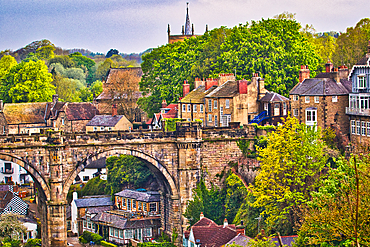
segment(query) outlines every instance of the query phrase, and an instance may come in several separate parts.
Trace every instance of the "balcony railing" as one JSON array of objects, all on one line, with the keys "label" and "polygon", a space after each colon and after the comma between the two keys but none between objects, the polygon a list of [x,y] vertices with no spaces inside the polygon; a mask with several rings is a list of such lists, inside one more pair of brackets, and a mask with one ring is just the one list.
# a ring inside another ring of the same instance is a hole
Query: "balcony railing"
[{"label": "balcony railing", "polygon": [[370,109],[368,109],[354,108],[346,107],[346,114],[351,115],[369,116],[370,116]]},{"label": "balcony railing", "polygon": [[6,174],[13,174],[14,170],[13,168],[9,169],[6,169],[2,167],[1,169],[1,173]]}]

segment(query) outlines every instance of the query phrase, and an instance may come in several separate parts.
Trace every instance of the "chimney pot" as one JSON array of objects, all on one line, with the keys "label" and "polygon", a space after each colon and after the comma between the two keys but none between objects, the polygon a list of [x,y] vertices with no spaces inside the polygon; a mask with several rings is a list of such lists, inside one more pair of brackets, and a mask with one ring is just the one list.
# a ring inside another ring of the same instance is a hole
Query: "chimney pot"
[{"label": "chimney pot", "polygon": [[204,216],[203,212],[201,212],[200,217],[200,219],[204,218]]},{"label": "chimney pot", "polygon": [[226,218],[225,217],[223,226],[224,228],[228,226],[228,222]]},{"label": "chimney pot", "polygon": [[310,78],[310,70],[309,70],[307,65],[301,65],[301,68],[299,72],[299,81],[300,83],[304,81],[306,79]]}]

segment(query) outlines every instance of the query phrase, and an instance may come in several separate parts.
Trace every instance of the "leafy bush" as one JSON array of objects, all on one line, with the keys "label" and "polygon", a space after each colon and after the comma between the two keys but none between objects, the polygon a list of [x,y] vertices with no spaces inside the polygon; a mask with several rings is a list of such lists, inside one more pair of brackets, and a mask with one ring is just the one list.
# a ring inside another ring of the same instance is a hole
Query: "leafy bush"
[{"label": "leafy bush", "polygon": [[100,244],[101,245],[107,247],[117,247],[117,245],[110,243],[109,243],[105,241],[101,241]]},{"label": "leafy bush", "polygon": [[83,244],[87,244],[89,242],[82,237],[84,236],[80,236],[79,238],[79,242]]},{"label": "leafy bush", "polygon": [[25,245],[25,247],[32,247],[41,246],[41,239],[36,238],[34,239],[29,239]]},{"label": "leafy bush", "polygon": [[97,234],[89,232],[90,231],[84,231],[82,236],[84,240],[86,240],[88,242],[92,241],[96,244],[98,244],[102,241],[103,237]]},{"label": "leafy bush", "polygon": [[169,242],[154,243],[150,242],[146,242],[142,243],[138,243],[138,246],[141,247],[175,247],[175,245],[173,243]]}]

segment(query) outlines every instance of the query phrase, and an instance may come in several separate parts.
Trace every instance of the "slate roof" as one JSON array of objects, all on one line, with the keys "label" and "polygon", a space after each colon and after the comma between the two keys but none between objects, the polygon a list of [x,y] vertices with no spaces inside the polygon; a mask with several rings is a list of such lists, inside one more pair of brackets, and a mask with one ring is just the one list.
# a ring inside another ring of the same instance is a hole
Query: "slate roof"
[{"label": "slate roof", "polygon": [[108,115],[95,115],[87,124],[87,126],[99,126],[112,127],[116,126],[116,124],[123,118],[127,118],[123,115],[114,115],[116,116]]},{"label": "slate roof", "polygon": [[52,107],[52,102],[47,103],[46,108],[45,119],[55,119],[59,116],[57,115],[61,112],[65,112],[67,120],[71,121],[82,120],[89,120],[99,113],[98,109],[91,103],[87,102],[79,102],[75,103],[65,102],[59,102],[59,101],[53,106]]},{"label": "slate roof", "polygon": [[156,226],[160,226],[160,217],[147,217],[140,219],[129,219],[129,220],[123,216],[107,212],[99,212],[99,213],[90,219],[92,220],[90,221],[103,223],[118,229],[134,229],[150,227]]},{"label": "slate roof", "polygon": [[267,92],[265,96],[260,99],[260,101],[265,102],[280,102],[289,101],[289,99],[281,95],[274,92]]},{"label": "slate roof", "polygon": [[149,191],[143,192],[132,190],[126,189],[122,191],[115,194],[115,196],[118,196],[126,198],[130,198],[134,199],[138,201],[151,202],[159,202],[160,200],[160,196],[159,192],[153,191]]},{"label": "slate roof", "polygon": [[43,124],[45,123],[44,116],[45,118],[46,103],[6,103],[3,110],[6,120],[8,124]]},{"label": "slate roof", "polygon": [[366,55],[360,59],[355,65],[370,65],[368,64],[370,57],[370,53],[366,53],[368,54],[364,54]]},{"label": "slate roof", "polygon": [[236,229],[235,225],[229,225],[225,227],[222,225],[218,225],[210,219],[204,217],[201,219],[191,227],[191,231],[193,234],[196,244],[200,244],[201,246],[216,247],[221,247],[227,243],[237,235]]},{"label": "slate roof", "polygon": [[205,90],[205,86],[200,86],[197,88],[188,93],[185,97],[180,100],[181,103],[197,103],[201,104],[204,103],[204,97],[208,94],[210,93],[218,87],[214,85],[215,86],[213,86],[207,90]]},{"label": "slate roof", "polygon": [[291,90],[290,93],[292,95],[311,96],[334,95],[346,95],[351,92],[352,82],[345,79],[341,79],[339,84],[334,80],[330,78],[312,78],[310,79],[306,79]]},{"label": "slate roof", "polygon": [[218,87],[210,93],[205,96],[207,97],[233,97],[238,94],[239,94],[238,82],[236,81],[228,81]]},{"label": "slate roof", "polygon": [[84,198],[75,200],[75,201],[77,208],[98,207],[101,206],[110,206],[114,205],[114,202],[112,201],[110,196],[103,196],[105,197],[100,197]]},{"label": "slate roof", "polygon": [[[285,246],[292,246],[295,240],[298,236],[299,235],[295,235],[291,236],[281,236],[282,244]],[[274,242],[275,242],[275,246],[278,247],[280,246],[278,241],[278,237],[275,237],[270,240]]]},{"label": "slate roof", "polygon": [[99,159],[92,162],[87,166],[86,165],[85,169],[90,169],[105,168],[106,166],[106,157],[101,157],[103,158],[99,158]]},{"label": "slate roof", "polygon": [[248,242],[253,238],[251,238],[243,234],[240,234],[239,232],[239,234],[229,241],[225,246],[228,246],[234,244],[234,245],[247,246]]}]

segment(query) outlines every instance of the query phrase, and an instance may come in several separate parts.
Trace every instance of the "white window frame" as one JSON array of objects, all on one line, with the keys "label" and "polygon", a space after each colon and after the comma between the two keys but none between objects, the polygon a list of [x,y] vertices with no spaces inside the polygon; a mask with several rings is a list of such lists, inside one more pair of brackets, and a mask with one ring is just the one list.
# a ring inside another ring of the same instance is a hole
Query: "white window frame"
[{"label": "white window frame", "polygon": [[306,115],[305,119],[306,125],[311,126],[317,125],[317,109],[306,109]]},{"label": "white window frame", "polygon": [[227,99],[225,101],[225,108],[228,109],[230,108],[230,101],[231,100]]},{"label": "white window frame", "polygon": [[218,117],[216,114],[214,117],[214,126],[217,127],[218,127]]},{"label": "white window frame", "polygon": [[61,120],[61,124],[64,125],[65,123],[65,119],[63,117]]},{"label": "white window frame", "polygon": [[356,124],[355,120],[351,120],[351,134],[355,135],[356,133]]},{"label": "white window frame", "polygon": [[370,136],[370,122],[365,123],[367,124],[367,136]]},{"label": "white window frame", "polygon": [[310,103],[310,96],[305,96],[305,103]]},{"label": "white window frame", "polygon": [[187,104],[187,112],[191,112],[191,104]]},{"label": "white window frame", "polygon": [[356,121],[356,135],[360,135],[361,128],[360,124],[361,122],[360,121]]},{"label": "white window frame", "polygon": [[315,96],[314,98],[314,102],[317,103],[319,103],[319,96]]},{"label": "white window frame", "polygon": [[296,108],[294,109],[293,110],[293,116],[298,116],[299,114],[299,110],[300,109]]},{"label": "white window frame", "polygon": [[212,122],[213,120],[212,114],[208,114],[208,122]]},{"label": "white window frame", "polygon": [[218,107],[217,100],[214,100],[214,109],[217,109]]},{"label": "white window frame", "polygon": [[182,112],[186,112],[186,105],[184,104],[182,104]]},{"label": "white window frame", "polygon": [[193,106],[193,112],[197,112],[197,105],[195,103]]},{"label": "white window frame", "polygon": [[357,76],[357,88],[360,89],[365,89],[366,87],[366,76],[365,74],[361,74]]},{"label": "white window frame", "polygon": [[338,102],[338,97],[336,96],[332,96],[332,102]]},{"label": "white window frame", "polygon": [[362,136],[366,136],[366,122],[365,121],[361,121],[361,134]]},{"label": "white window frame", "polygon": [[208,112],[212,112],[212,101],[210,98],[208,101]]},{"label": "white window frame", "polygon": [[203,113],[204,111],[204,105],[202,103],[200,106],[200,112]]},{"label": "white window frame", "polygon": [[298,101],[299,100],[299,96],[297,95],[293,95],[293,101]]}]

